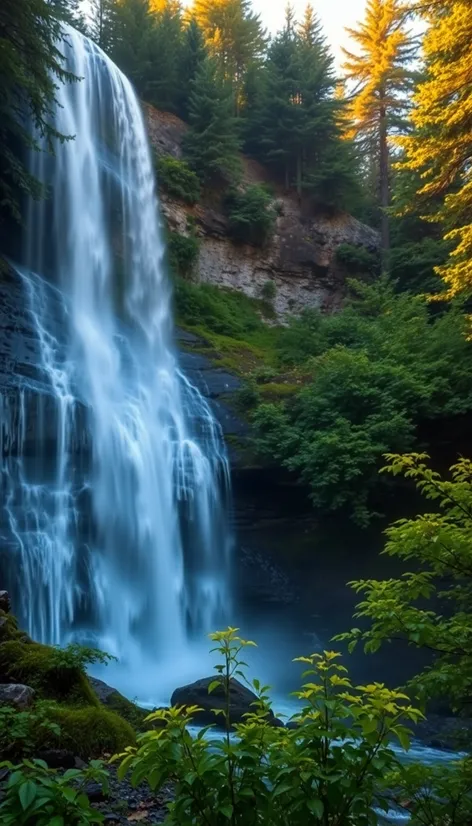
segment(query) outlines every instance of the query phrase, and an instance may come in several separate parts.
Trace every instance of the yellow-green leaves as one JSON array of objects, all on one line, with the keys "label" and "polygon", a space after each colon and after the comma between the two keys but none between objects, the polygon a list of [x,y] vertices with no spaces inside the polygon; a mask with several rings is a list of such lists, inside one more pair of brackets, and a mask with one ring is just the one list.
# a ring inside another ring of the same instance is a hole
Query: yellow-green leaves
[{"label": "yellow-green leaves", "polygon": [[411,118],[414,129],[400,141],[406,154],[405,167],[420,174],[419,196],[424,201],[436,202],[438,207],[429,214],[429,220],[443,222],[446,229],[445,238],[455,244],[447,265],[437,268],[437,272],[444,280],[448,298],[461,293],[470,294],[472,290],[472,180],[471,176],[472,144],[471,118],[472,114],[472,14],[469,0],[445,0],[440,3],[412,4],[418,9],[427,26],[423,44],[426,78],[417,88]]}]

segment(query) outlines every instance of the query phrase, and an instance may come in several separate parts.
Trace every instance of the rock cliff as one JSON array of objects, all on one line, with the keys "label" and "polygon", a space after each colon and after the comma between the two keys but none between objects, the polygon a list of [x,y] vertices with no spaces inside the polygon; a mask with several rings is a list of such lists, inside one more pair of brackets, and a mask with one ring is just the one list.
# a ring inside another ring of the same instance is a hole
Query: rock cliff
[{"label": "rock cliff", "polygon": [[[206,282],[239,290],[252,297],[260,297],[263,286],[268,280],[274,282],[276,289],[274,308],[279,318],[299,312],[307,306],[329,311],[339,307],[344,297],[347,272],[337,260],[336,251],[339,246],[346,243],[375,251],[379,244],[378,233],[344,212],[334,215],[314,214],[292,194],[288,194],[269,179],[267,172],[258,162],[242,157],[244,183],[271,183],[278,213],[273,239],[262,248],[233,243],[229,238],[227,219],[213,196],[205,198],[192,208],[161,193],[162,211],[171,230],[187,235],[190,215],[201,242],[198,260],[194,275],[196,281]],[[182,157],[182,140],[187,127],[178,117],[145,106],[151,144],[157,154]]]}]

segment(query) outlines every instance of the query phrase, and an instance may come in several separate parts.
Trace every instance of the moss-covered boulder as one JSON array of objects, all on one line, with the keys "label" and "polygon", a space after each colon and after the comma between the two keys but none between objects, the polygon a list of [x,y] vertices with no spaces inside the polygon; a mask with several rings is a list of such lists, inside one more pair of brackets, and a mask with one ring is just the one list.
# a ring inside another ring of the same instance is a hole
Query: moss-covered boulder
[{"label": "moss-covered boulder", "polygon": [[114,711],[127,721],[138,731],[144,730],[149,727],[145,725],[144,721],[150,712],[142,708],[127,698],[118,691],[99,679],[91,677],[90,682],[100,702],[110,710]]},{"label": "moss-covered boulder", "polygon": [[12,614],[0,609],[0,644],[7,641],[14,640],[20,640],[25,641],[29,639],[25,633],[18,628],[18,623],[16,619]]},{"label": "moss-covered boulder", "polygon": [[87,705],[98,707],[99,702],[85,673],[79,667],[65,667],[61,660],[57,648],[32,642],[23,642],[19,639],[9,639],[0,644],[0,674],[2,682],[24,683],[35,689],[39,698],[54,700],[72,705]]},{"label": "moss-covered boulder", "polygon": [[104,708],[88,707],[81,708],[64,706],[53,704],[48,710],[48,718],[59,726],[59,735],[45,727],[42,731],[37,743],[37,749],[65,749],[85,760],[107,754],[113,754],[121,751],[128,746],[135,744],[136,739],[134,730],[129,723],[117,714]]}]

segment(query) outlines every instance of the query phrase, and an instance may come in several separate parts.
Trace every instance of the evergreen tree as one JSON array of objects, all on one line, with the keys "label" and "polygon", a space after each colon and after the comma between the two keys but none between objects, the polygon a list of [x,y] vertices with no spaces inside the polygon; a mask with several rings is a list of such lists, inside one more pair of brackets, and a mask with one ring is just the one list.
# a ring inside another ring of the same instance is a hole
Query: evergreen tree
[{"label": "evergreen tree", "polygon": [[344,51],[346,59],[344,66],[346,76],[354,85],[350,103],[351,135],[361,139],[365,148],[375,147],[378,160],[379,200],[381,211],[381,223],[383,266],[387,266],[390,243],[388,209],[390,202],[390,179],[389,134],[398,127],[399,119],[404,114],[407,101],[406,93],[411,89],[411,73],[408,62],[412,56],[412,46],[404,21],[404,8],[402,0],[367,0],[365,19],[357,28],[347,30],[359,52]]},{"label": "evergreen tree", "polygon": [[49,0],[49,3],[53,9],[56,17],[63,20],[76,28],[80,31],[85,32],[86,28],[84,15],[82,9],[82,0]]},{"label": "evergreen tree", "polygon": [[401,140],[407,156],[406,167],[421,176],[418,189],[422,199],[435,200],[435,208],[430,216],[433,221],[442,221],[447,230],[446,239],[454,245],[448,264],[437,268],[437,272],[444,278],[449,297],[461,292],[472,293],[472,19],[470,0],[442,0],[442,3],[430,2],[421,7],[420,13],[428,25],[423,46],[427,77],[418,87],[411,116],[414,132]]},{"label": "evergreen tree", "polygon": [[56,10],[44,0],[2,0],[0,7],[0,77],[2,89],[0,104],[0,214],[3,219],[8,213],[20,218],[21,199],[24,194],[40,195],[39,184],[27,172],[24,161],[26,151],[35,146],[35,142],[31,135],[31,125],[37,134],[46,137],[51,147],[61,137],[51,125],[51,113],[54,106],[56,82],[73,79],[64,70],[61,51],[60,35],[60,25],[55,14]]},{"label": "evergreen tree", "polygon": [[179,86],[180,92],[179,96],[178,109],[179,113],[184,120],[187,120],[189,116],[189,101],[191,88],[200,67],[207,56],[207,52],[203,33],[195,18],[192,17],[184,31],[182,38],[182,44],[180,56],[179,75]]},{"label": "evergreen tree", "polygon": [[113,47],[113,38],[115,19],[116,0],[91,0],[90,9],[90,19],[88,27],[88,34],[105,52],[110,53]]},{"label": "evergreen tree", "polygon": [[311,6],[307,6],[302,24],[297,28],[292,7],[287,6],[285,26],[271,44],[264,72],[265,78],[253,100],[248,116],[254,120],[245,131],[261,160],[270,163],[284,179],[286,188],[295,185],[299,198],[306,192],[314,202],[339,207],[348,205],[349,198],[358,188],[351,146],[342,142],[339,118],[340,102],[335,98],[336,82],[331,55],[319,21]]},{"label": "evergreen tree", "polygon": [[220,179],[231,181],[238,177],[239,170],[237,121],[233,115],[233,93],[230,85],[222,76],[214,59],[208,57],[201,65],[193,82],[189,103],[189,119],[190,127],[186,136],[184,148],[189,162],[203,182],[211,183]]},{"label": "evergreen tree", "polygon": [[259,152],[260,159],[272,166],[278,172],[282,172],[286,189],[288,189],[294,177],[293,163],[294,153],[293,136],[298,132],[301,109],[296,105],[297,97],[297,79],[295,63],[296,39],[295,23],[293,9],[289,4],[286,9],[285,27],[279,32],[270,45],[266,64],[264,88],[258,116]]},{"label": "evergreen tree", "polygon": [[241,90],[248,65],[261,58],[265,50],[265,35],[259,16],[251,8],[251,0],[194,0],[193,10],[197,21],[204,33],[209,51],[216,58],[225,78],[233,84],[235,91],[235,102],[237,111],[239,110]]},{"label": "evergreen tree", "polygon": [[149,0],[115,0],[113,18],[113,28],[110,37],[111,42],[110,55],[135,86],[138,93],[141,97],[148,99],[153,73],[151,67],[151,57],[154,43],[155,21],[150,9]]},{"label": "evergreen tree", "polygon": [[158,7],[154,2],[154,7],[151,3],[153,25],[149,58],[149,79],[147,100],[156,106],[167,111],[177,112],[182,90],[180,72],[183,29],[181,6],[173,0],[160,0]]}]

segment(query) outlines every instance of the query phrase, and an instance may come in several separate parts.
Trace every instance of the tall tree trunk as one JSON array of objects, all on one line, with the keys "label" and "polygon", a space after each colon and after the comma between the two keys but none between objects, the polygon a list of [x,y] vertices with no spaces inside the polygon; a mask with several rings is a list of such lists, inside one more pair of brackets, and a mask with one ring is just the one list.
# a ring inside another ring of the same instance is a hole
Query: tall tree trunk
[{"label": "tall tree trunk", "polygon": [[[389,268],[390,236],[389,225],[389,216],[387,210],[390,204],[389,162],[389,155],[387,125],[387,115],[385,105],[382,104],[380,110],[380,122],[379,137],[380,141],[379,152],[379,175],[380,195],[381,217],[381,251],[382,271],[387,272]],[[381,101],[384,97],[384,93],[381,92]]]}]

